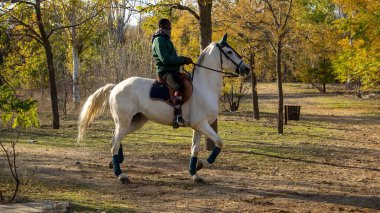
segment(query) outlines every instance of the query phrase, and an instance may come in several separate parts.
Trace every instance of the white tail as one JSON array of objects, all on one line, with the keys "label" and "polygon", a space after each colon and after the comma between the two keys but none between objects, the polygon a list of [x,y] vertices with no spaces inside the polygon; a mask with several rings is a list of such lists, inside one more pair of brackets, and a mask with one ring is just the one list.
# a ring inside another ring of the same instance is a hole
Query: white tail
[{"label": "white tail", "polygon": [[107,106],[109,102],[108,99],[111,91],[115,85],[116,84],[108,84],[96,90],[92,95],[90,95],[89,97],[86,101],[83,107],[79,117],[78,126],[78,142],[80,142],[83,138],[88,127],[89,123],[91,123],[96,117],[102,113]]}]

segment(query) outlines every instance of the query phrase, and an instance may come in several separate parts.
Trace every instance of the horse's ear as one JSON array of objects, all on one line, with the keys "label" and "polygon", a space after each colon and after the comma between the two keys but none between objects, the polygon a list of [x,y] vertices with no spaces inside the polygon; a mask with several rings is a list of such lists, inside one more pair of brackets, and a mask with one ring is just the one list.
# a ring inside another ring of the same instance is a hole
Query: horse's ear
[{"label": "horse's ear", "polygon": [[219,44],[223,45],[223,44],[227,43],[227,34],[228,33],[224,34],[223,38],[219,41]]}]

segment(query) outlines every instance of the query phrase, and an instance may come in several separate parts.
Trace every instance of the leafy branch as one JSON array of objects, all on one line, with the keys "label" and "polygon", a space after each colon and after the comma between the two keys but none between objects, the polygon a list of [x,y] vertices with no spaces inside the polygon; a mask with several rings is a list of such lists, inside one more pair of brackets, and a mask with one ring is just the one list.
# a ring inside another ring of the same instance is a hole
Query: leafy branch
[{"label": "leafy branch", "polygon": [[138,9],[138,12],[147,12],[154,8],[158,8],[162,7],[169,8],[170,11],[172,11],[172,9],[184,10],[190,12],[198,21],[200,20],[200,16],[198,14],[195,10],[188,6],[177,3],[173,3],[175,4],[150,4],[144,8]]},{"label": "leafy branch", "polygon": [[[8,166],[11,172],[13,178],[15,182],[15,188],[11,197],[10,201],[14,201],[19,190],[20,182],[17,170],[16,155],[16,145],[19,139],[21,132],[21,128],[25,128],[31,126],[39,126],[38,120],[37,118],[36,101],[32,100],[20,100],[16,95],[14,89],[6,84],[0,87],[0,112],[2,113],[1,117],[3,125],[12,124],[12,128],[16,130],[17,134],[16,139],[10,142],[11,150],[7,149],[5,145],[0,140],[0,145],[7,158]],[[1,191],[0,194],[0,201],[3,201],[3,196]]]}]

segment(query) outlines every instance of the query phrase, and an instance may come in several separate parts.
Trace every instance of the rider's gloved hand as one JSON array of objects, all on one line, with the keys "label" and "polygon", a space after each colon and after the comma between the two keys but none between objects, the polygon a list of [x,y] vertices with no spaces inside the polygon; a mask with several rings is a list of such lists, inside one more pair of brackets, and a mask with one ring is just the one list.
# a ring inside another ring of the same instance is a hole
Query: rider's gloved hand
[{"label": "rider's gloved hand", "polygon": [[185,57],[185,64],[192,64],[193,62],[191,58],[187,57]]}]

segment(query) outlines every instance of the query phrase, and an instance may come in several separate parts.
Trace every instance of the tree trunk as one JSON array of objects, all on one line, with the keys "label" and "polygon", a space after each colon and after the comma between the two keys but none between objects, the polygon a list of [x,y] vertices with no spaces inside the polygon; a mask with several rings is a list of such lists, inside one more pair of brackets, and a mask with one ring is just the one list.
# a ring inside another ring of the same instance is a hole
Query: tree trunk
[{"label": "tree trunk", "polygon": [[230,92],[231,96],[230,103],[230,111],[232,112],[236,111],[234,109],[234,93],[233,86],[231,86]]},{"label": "tree trunk", "polygon": [[276,63],[277,73],[278,91],[278,118],[277,116],[278,122],[278,134],[283,134],[283,95],[282,80],[281,65],[282,43],[282,39],[280,38],[278,38],[277,45],[277,59]]},{"label": "tree trunk", "polygon": [[60,123],[59,125],[59,120],[58,101],[56,84],[55,75],[53,56],[51,45],[48,37],[45,30],[42,19],[42,15],[40,6],[41,0],[36,0],[36,4],[35,9],[36,13],[37,23],[41,36],[45,51],[48,69],[49,79],[51,98],[51,103],[53,118],[53,129],[59,129]]},{"label": "tree trunk", "polygon": [[257,89],[257,79],[255,71],[255,56],[253,52],[251,52],[250,59],[250,64],[251,72],[251,77],[252,95],[253,113],[253,115],[255,120],[259,120],[260,119],[259,112],[258,98]]},{"label": "tree trunk", "polygon": [[[200,52],[202,53],[203,49],[205,49],[212,41],[212,22],[211,18],[212,0],[200,0],[202,1],[197,1],[198,5],[199,13],[199,19],[200,41]],[[206,150],[211,151],[215,145],[213,141],[207,138],[206,141],[206,145],[205,143]],[[211,126],[217,133],[217,119],[215,122],[211,124]]]},{"label": "tree trunk", "polygon": [[58,99],[57,92],[55,76],[55,72],[53,59],[53,55],[50,43],[47,39],[47,44],[45,40],[44,42],[46,57],[48,65],[49,81],[50,85],[51,101],[52,112],[53,116],[53,129],[59,129],[60,125],[59,120]]},{"label": "tree trunk", "polygon": [[201,1],[197,1],[199,10],[199,15],[200,19],[199,20],[200,40],[200,47],[201,51],[207,47],[212,41],[212,22],[211,18],[212,0],[199,0]]},{"label": "tree trunk", "polygon": [[118,11],[116,19],[116,37],[118,44],[122,46],[123,45],[125,44],[125,33],[124,35],[125,29],[125,24],[126,2],[127,1],[123,0],[120,6],[123,8],[119,8]]},{"label": "tree trunk", "polygon": [[[76,110],[79,108],[80,104],[80,98],[79,79],[79,69],[80,63],[79,59],[78,46],[76,27],[72,27],[71,42],[72,47],[73,73],[73,100],[74,106]],[[76,22],[76,17],[75,8],[74,6],[72,12],[72,16],[70,19],[70,24],[75,26]]]},{"label": "tree trunk", "polygon": [[[63,115],[67,115],[67,100],[68,96],[67,85],[66,79],[63,79],[62,83],[63,85],[63,99],[62,96],[62,92],[61,95],[61,102],[63,103],[60,103],[59,108],[63,114]],[[63,76],[65,75],[64,71],[63,73],[62,72]]]},{"label": "tree trunk", "polygon": [[359,81],[356,86],[357,88],[357,96],[358,98],[362,98],[361,86],[361,82]]},{"label": "tree trunk", "polygon": [[326,93],[326,83],[322,83],[322,92],[325,93]]},{"label": "tree trunk", "polygon": [[323,91],[323,87],[321,88],[316,84],[315,83],[311,83],[311,85],[317,89],[320,93],[325,93]]},{"label": "tree trunk", "polygon": [[80,98],[79,79],[79,58],[77,46],[74,43],[72,48],[73,64],[73,102],[76,110],[77,109],[78,109],[80,105]]},{"label": "tree trunk", "polygon": [[[4,83],[5,85],[5,81],[2,75],[0,73],[0,85],[1,87]],[[0,66],[2,66],[1,63]]]},{"label": "tree trunk", "polygon": [[[283,63],[284,67],[283,65],[284,69],[284,73],[283,71],[284,74],[283,78],[283,82],[288,82],[288,78],[289,74],[288,71],[289,71],[286,63]],[[285,58],[284,60],[286,60]]]}]

